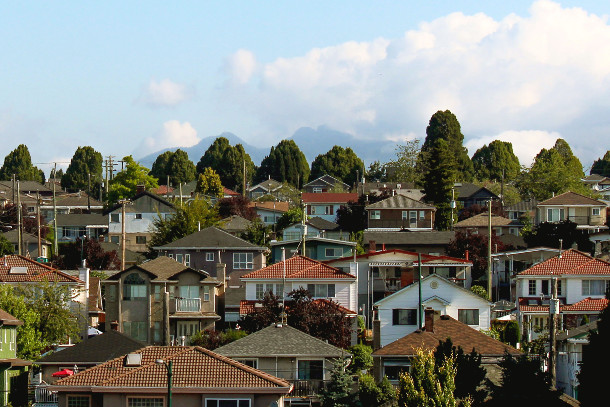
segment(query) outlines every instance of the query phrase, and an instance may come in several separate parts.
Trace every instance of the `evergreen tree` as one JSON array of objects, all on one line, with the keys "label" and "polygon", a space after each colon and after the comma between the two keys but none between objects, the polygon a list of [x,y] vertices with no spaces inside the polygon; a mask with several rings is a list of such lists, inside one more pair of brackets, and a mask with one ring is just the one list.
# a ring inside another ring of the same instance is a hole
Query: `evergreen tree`
[{"label": "evergreen tree", "polygon": [[178,185],[183,183],[187,183],[194,180],[196,176],[196,171],[195,166],[192,161],[188,158],[188,154],[184,151],[179,149],[174,152],[167,151],[159,155],[153,164],[150,174],[151,175],[157,178],[160,185],[165,185],[167,182],[167,177],[170,176],[170,182],[174,185]]},{"label": "evergreen tree", "polygon": [[204,195],[222,198],[224,194],[224,189],[221,182],[218,174],[211,168],[207,166],[203,172],[199,174],[195,191]]},{"label": "evergreen tree", "polygon": [[372,182],[381,182],[388,181],[387,172],[387,168],[386,163],[382,165],[379,161],[375,161],[370,164],[368,169],[366,172],[366,177],[367,181]]},{"label": "evergreen tree", "polygon": [[513,152],[512,143],[498,140],[495,140],[488,145],[485,145],[476,151],[472,158],[476,178],[480,180],[487,180],[502,181],[500,180],[510,181],[516,178],[520,171],[520,164],[518,159]]},{"label": "evergreen tree", "polygon": [[132,156],[127,156],[123,158],[125,165],[123,170],[116,174],[114,178],[110,181],[109,188],[109,195],[108,199],[110,203],[116,203],[121,199],[126,199],[135,196],[137,191],[137,187],[141,185],[147,190],[159,187],[156,178],[148,174],[149,170],[134,160]]},{"label": "evergreen tree", "polygon": [[11,180],[14,174],[16,179],[22,181],[35,181],[43,183],[44,181],[44,173],[32,164],[31,158],[27,145],[21,144],[14,150],[9,153],[5,158],[4,163],[0,169],[0,180]]},{"label": "evergreen tree", "polygon": [[172,151],[166,151],[159,155],[158,155],[153,164],[149,175],[153,176],[158,179],[159,185],[166,185],[168,172],[167,171],[168,165],[173,153]]},{"label": "evergreen tree", "polygon": [[103,159],[102,155],[93,148],[89,146],[78,147],[73,156],[65,174],[61,176],[61,186],[67,190],[77,191],[81,190],[90,193],[90,191],[97,191],[100,186],[102,178],[102,169]]},{"label": "evergreen tree", "polygon": [[430,145],[425,152],[428,171],[424,175],[423,187],[427,201],[432,202],[437,208],[435,215],[435,227],[440,230],[445,230],[450,228],[451,224],[451,212],[450,203],[452,199],[452,190],[456,176],[456,163],[454,154],[452,153],[448,142],[442,138],[438,138],[434,143]]},{"label": "evergreen tree", "polygon": [[241,191],[243,189],[244,175],[244,163],[246,172],[246,183],[251,183],[256,169],[250,157],[245,151],[242,145],[231,146],[228,139],[224,137],[218,137],[206,151],[196,166],[197,173],[202,173],[206,167],[210,167],[216,171],[220,177],[221,183],[230,189]]},{"label": "evergreen tree", "polygon": [[344,148],[336,145],[326,153],[318,155],[312,163],[310,178],[315,179],[326,174],[330,175],[342,181],[350,186],[356,182],[358,175],[362,177],[364,169],[364,165],[362,161],[351,148]]},{"label": "evergreen tree", "polygon": [[523,233],[523,237],[528,247],[549,247],[560,248],[560,239],[564,248],[570,247],[576,243],[579,250],[586,252],[592,253],[594,249],[594,245],[589,238],[589,233],[585,230],[579,229],[576,223],[567,220],[559,222],[544,222],[535,226],[531,232],[527,233]]},{"label": "evergreen tree", "polygon": [[330,372],[330,381],[323,388],[320,393],[320,399],[324,407],[352,407],[355,402],[355,396],[352,392],[352,384],[353,380],[346,368],[350,360],[344,359],[335,362]]},{"label": "evergreen tree", "polygon": [[271,148],[269,155],[263,159],[259,168],[257,169],[255,182],[258,183],[270,178],[280,182],[286,182],[299,189],[308,181],[310,170],[305,156],[293,140],[283,140],[276,146]]},{"label": "evergreen tree", "polygon": [[610,177],[610,150],[608,150],[602,158],[595,160],[590,170],[590,174],[596,174],[607,177]]}]

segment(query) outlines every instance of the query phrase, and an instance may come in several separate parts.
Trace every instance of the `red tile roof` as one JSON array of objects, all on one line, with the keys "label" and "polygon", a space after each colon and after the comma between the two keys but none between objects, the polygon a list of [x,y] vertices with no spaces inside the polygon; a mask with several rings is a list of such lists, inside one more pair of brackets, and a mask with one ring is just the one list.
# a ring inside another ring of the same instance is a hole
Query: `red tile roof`
[{"label": "red tile roof", "polygon": [[155,346],[149,346],[133,352],[140,354],[142,359],[140,366],[131,367],[125,366],[125,356],[120,357],[60,380],[56,384],[57,388],[68,387],[88,387],[93,386],[100,387],[151,388],[165,389],[167,385],[167,375],[166,368],[154,361],[160,359],[166,362],[172,361],[172,384],[174,389],[206,389],[209,393],[219,392],[223,393],[230,389],[253,388],[267,388],[271,392],[288,392],[291,386],[288,382],[200,347],[187,347],[175,346],[171,347]]},{"label": "red tile roof", "polygon": [[[362,259],[366,259],[380,255],[389,254],[404,254],[413,256],[417,259],[418,253],[399,249],[392,249],[388,250],[385,250],[369,252],[355,256],[357,260]],[[473,263],[471,261],[467,260],[443,255],[439,256],[426,254],[422,254],[422,264],[434,262],[443,260],[466,264],[467,265]],[[337,262],[349,260],[351,261],[354,257],[352,256],[347,256],[345,257],[323,261],[324,263],[329,264]]]},{"label": "red tile roof", "polygon": [[573,206],[574,205],[599,206],[607,206],[604,202],[579,194],[572,192],[566,192],[546,200],[539,203],[538,202],[538,206],[561,205]]},{"label": "red tile roof", "polygon": [[285,265],[285,277],[289,279],[354,279],[357,277],[325,264],[308,258],[303,256],[294,256],[284,261],[279,262],[242,276],[242,279],[280,279],[284,277],[284,263]]},{"label": "red tile roof", "polygon": [[241,194],[237,192],[232,190],[225,187],[223,187],[223,192],[224,196],[238,196]]},{"label": "red tile roof", "polygon": [[[77,278],[23,256],[15,255],[6,255],[0,259],[0,282],[14,283],[21,282],[37,282],[46,280],[51,281],[85,284],[84,282]],[[24,273],[18,272],[13,267],[22,267],[27,269]]]},{"label": "red tile roof", "polygon": [[[240,303],[240,310],[239,308],[240,315],[246,315],[252,313],[255,309],[257,304],[262,304],[262,300],[241,300]],[[321,298],[312,301],[316,303],[321,303],[325,304],[329,306],[333,306],[337,307],[340,311],[345,313],[349,316],[357,315],[357,313],[335,302],[331,302],[330,300]],[[286,301],[286,308],[290,308],[290,301]]]},{"label": "red tile roof", "polygon": [[557,256],[535,265],[530,268],[518,273],[518,276],[553,275],[599,275],[610,276],[610,263],[599,259],[594,258],[577,250],[571,249],[562,253],[561,257]]},{"label": "red tile roof", "polygon": [[[576,303],[568,305],[560,304],[560,312],[600,312],[608,306],[609,300],[605,298],[594,298],[588,297]],[[520,312],[526,312],[549,313],[549,305],[527,305],[530,299],[526,298],[519,298],[519,308]]]},{"label": "red tile roof", "polygon": [[352,201],[357,202],[359,197],[358,193],[302,193],[301,198],[304,203],[347,203]]}]

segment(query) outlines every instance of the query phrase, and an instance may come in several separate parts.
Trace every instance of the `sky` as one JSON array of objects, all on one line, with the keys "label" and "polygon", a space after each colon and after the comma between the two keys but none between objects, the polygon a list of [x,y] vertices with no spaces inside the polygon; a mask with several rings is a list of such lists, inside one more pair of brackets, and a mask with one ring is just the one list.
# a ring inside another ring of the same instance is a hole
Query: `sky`
[{"label": "sky", "polygon": [[610,148],[610,3],[605,1],[465,1],[455,0],[417,1],[228,1],[0,2],[0,159],[22,143],[28,146],[34,163],[48,172],[51,161],[65,167],[78,146],[90,145],[107,157],[133,155],[136,159],[168,147],[190,147],[203,138],[229,131],[255,146],[270,147],[302,127],[324,126],[365,139],[389,139],[400,143],[407,139],[424,138],[428,120],[436,111],[449,109],[458,117],[470,155],[494,139],[510,141],[521,163],[528,166],[541,148],[550,148],[558,137],[566,139],[586,169]]}]

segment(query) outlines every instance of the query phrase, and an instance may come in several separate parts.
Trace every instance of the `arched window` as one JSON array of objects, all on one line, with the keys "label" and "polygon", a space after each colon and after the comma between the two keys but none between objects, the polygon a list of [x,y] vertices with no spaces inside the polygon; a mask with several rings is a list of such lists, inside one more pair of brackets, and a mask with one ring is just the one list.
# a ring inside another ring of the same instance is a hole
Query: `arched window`
[{"label": "arched window", "polygon": [[139,300],[147,298],[146,281],[137,273],[132,273],[126,277],[124,281],[123,296],[123,300]]}]

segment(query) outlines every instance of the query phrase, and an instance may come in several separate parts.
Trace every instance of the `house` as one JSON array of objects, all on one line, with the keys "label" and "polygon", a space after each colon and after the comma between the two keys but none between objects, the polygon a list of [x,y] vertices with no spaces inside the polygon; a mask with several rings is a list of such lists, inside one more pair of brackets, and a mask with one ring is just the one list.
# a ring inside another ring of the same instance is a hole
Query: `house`
[{"label": "house", "polygon": [[[73,242],[84,237],[97,240],[108,234],[109,228],[108,221],[108,217],[102,214],[88,214],[71,213],[67,214],[57,214],[57,235],[60,242]],[[115,240],[119,238],[119,236],[115,236]]]},{"label": "house", "polygon": [[104,208],[104,204],[98,200],[89,195],[84,192],[77,192],[79,193],[61,194],[56,194],[55,207],[52,198],[48,197],[45,197],[40,204],[40,213],[48,221],[52,220],[54,216],[54,206],[56,214],[87,213],[102,213]]},{"label": "house", "polygon": [[418,201],[425,197],[421,189],[415,188],[414,183],[404,182],[362,182],[357,184],[355,189],[351,192],[357,192],[359,196],[373,194],[380,195],[387,194],[387,196],[398,195],[403,195]]},{"label": "house", "polygon": [[318,193],[335,192],[348,191],[350,187],[342,181],[335,178],[329,175],[324,175],[304,185],[303,186],[303,190],[307,193]]},{"label": "house", "polygon": [[302,193],[301,198],[306,208],[306,214],[309,216],[317,216],[323,219],[333,222],[336,220],[336,211],[343,206],[345,206],[350,202],[358,202],[358,195],[355,193],[341,193],[321,192],[319,193]]},{"label": "house", "polygon": [[530,340],[537,338],[540,332],[548,328],[549,305],[553,278],[557,278],[558,294],[560,305],[560,328],[571,329],[580,325],[585,314],[591,322],[596,320],[600,311],[606,305],[605,294],[607,289],[610,285],[610,263],[592,257],[587,254],[574,249],[570,249],[516,274],[516,291],[518,320],[525,339]]},{"label": "house", "polygon": [[263,202],[250,202],[249,206],[254,208],[257,214],[265,225],[269,226],[274,225],[277,221],[289,208],[289,203],[280,201],[267,201]]},{"label": "house", "polygon": [[83,406],[96,407],[115,405],[132,407],[147,406],[167,406],[169,369],[171,369],[172,391],[172,401],[175,406],[232,407],[284,406],[284,398],[292,389],[291,383],[200,347],[180,346],[163,347],[159,346],[149,346],[60,380],[50,388],[58,393],[59,407]]},{"label": "house", "polygon": [[399,372],[408,371],[411,364],[410,360],[415,356],[417,349],[434,351],[439,344],[450,338],[454,346],[462,348],[466,354],[473,350],[481,355],[481,363],[486,364],[497,364],[507,352],[514,356],[521,355],[520,351],[495,339],[465,323],[459,321],[449,315],[442,315],[432,309],[425,309],[425,321],[421,328],[382,347],[377,349],[373,352],[374,368],[374,375],[378,381],[385,375],[393,382],[398,382]]},{"label": "house", "polygon": [[203,270],[224,284],[224,294],[220,294],[219,312],[224,315],[224,322],[236,322],[239,318],[239,301],[245,298],[245,288],[240,280],[241,276],[255,270],[265,267],[266,263],[265,254],[268,248],[257,246],[216,227],[209,227],[163,246],[154,247],[160,256],[165,256],[173,258],[177,261],[198,270]]},{"label": "house", "polygon": [[191,336],[201,330],[212,327],[220,317],[216,312],[216,297],[219,281],[211,277],[204,271],[186,266],[168,257],[161,256],[153,260],[137,265],[132,266],[113,275],[102,282],[105,287],[105,307],[106,315],[105,330],[109,331],[114,323],[118,325],[118,330],[136,340],[151,344],[188,343]]},{"label": "house", "polygon": [[[368,326],[372,329],[372,319],[373,303],[413,283],[418,277],[419,262],[417,253],[396,249],[361,254],[354,257],[346,257],[325,261],[325,263],[358,277],[358,305],[361,314],[365,316]],[[444,256],[433,256],[425,254],[421,258],[422,277],[435,274],[448,278],[455,283],[467,288],[471,287],[471,271],[472,265],[471,261]]]},{"label": "house", "polygon": [[41,367],[42,381],[46,384],[53,384],[60,378],[51,376],[55,373],[64,369],[69,369],[75,371],[82,371],[129,353],[136,351],[146,346],[146,344],[128,336],[115,330],[110,330],[105,333],[88,338],[72,346],[48,354],[37,360],[35,363]]},{"label": "house", "polygon": [[0,308],[0,403],[7,406],[10,401],[16,405],[22,405],[27,404],[27,388],[28,382],[27,371],[32,362],[17,358],[17,327],[24,323]]},{"label": "house", "polygon": [[610,187],[610,178],[597,174],[591,174],[586,176],[581,180],[584,184],[590,188],[595,191],[601,191],[606,189]]},{"label": "house", "polygon": [[[146,258],[143,253],[140,253],[125,249],[125,265],[129,266],[141,263],[146,260]],[[123,251],[119,244],[110,242],[103,241],[99,243],[101,248],[106,252],[110,252],[115,251],[118,257],[122,262]]]},{"label": "house", "polygon": [[262,182],[246,189],[250,200],[256,200],[264,196],[271,196],[280,201],[286,201],[290,200],[290,195],[295,195],[299,192],[289,184],[279,182],[270,178]]},{"label": "house", "polygon": [[606,225],[606,204],[602,201],[584,196],[573,192],[567,192],[538,203],[536,219],[536,224],[547,222],[559,222],[568,220],[577,224],[577,228],[586,230],[589,232],[598,232],[609,228]]},{"label": "house", "polygon": [[271,262],[276,263],[282,260],[283,252],[285,249],[285,256],[290,257],[296,253],[300,253],[311,259],[319,261],[323,261],[352,255],[356,249],[357,243],[352,241],[335,239],[313,236],[307,236],[304,241],[301,239],[274,241],[270,242],[271,252]]},{"label": "house", "polygon": [[351,357],[349,353],[326,342],[285,324],[275,324],[216,349],[215,352],[262,371],[268,374],[284,379],[293,385],[294,389],[288,396],[291,401],[317,401],[317,395],[324,384],[330,380],[330,370],[336,360]]},{"label": "house", "polygon": [[282,240],[298,240],[302,239],[305,230],[307,236],[320,237],[341,240],[349,240],[349,233],[341,230],[338,224],[321,218],[317,216],[308,217],[306,221],[293,224],[285,228],[282,232]]},{"label": "house", "polygon": [[455,200],[459,202],[462,208],[467,208],[473,205],[486,206],[486,202],[490,200],[499,200],[499,197],[488,189],[471,183],[455,183],[454,188],[455,196]]},{"label": "house", "polygon": [[[468,289],[463,288],[446,278],[439,275],[430,274],[422,279],[421,290],[422,307],[431,308],[443,315],[447,315],[477,330],[489,330],[491,317],[491,303]],[[384,346],[419,329],[423,324],[418,311],[419,303],[419,282],[415,281],[414,283],[378,301],[374,304],[379,322],[379,344]]]},{"label": "house", "polygon": [[435,207],[413,199],[403,195],[395,195],[365,207],[367,214],[369,230],[381,229],[386,230],[393,230],[397,231],[406,229],[415,231],[420,230],[432,230],[434,226],[434,216],[436,211]]},{"label": "house", "polygon": [[[40,252],[38,246],[38,237],[25,231],[21,233],[22,249],[22,253],[27,257],[38,259],[40,261],[45,262],[49,259],[51,251],[51,242],[43,238],[40,241]],[[18,254],[19,236],[18,230],[14,229],[1,234],[13,245],[16,254],[17,252]]]},{"label": "house", "polygon": [[363,245],[366,251],[388,250],[397,249],[435,255],[444,255],[449,244],[455,237],[455,231],[415,231],[405,230],[400,232],[380,230],[365,230],[363,234]]},{"label": "house", "polygon": [[[488,235],[489,225],[489,213],[481,213],[460,221],[453,225],[454,230],[474,233],[479,234]],[[491,213],[491,226],[493,235],[497,236],[508,235],[520,236],[520,229],[524,226],[517,220],[513,220]]]},{"label": "house", "polygon": [[238,215],[232,215],[228,217],[221,220],[218,226],[225,231],[235,236],[239,236],[241,233],[245,233],[252,224],[252,222]]},{"label": "house", "polygon": [[557,342],[556,378],[557,382],[556,387],[560,389],[567,395],[576,399],[578,398],[578,384],[579,386],[578,376],[583,359],[583,351],[589,343],[589,335],[591,331],[597,331],[597,320],[578,327],[557,334],[556,338]]},{"label": "house", "polygon": [[[105,326],[105,321],[104,300],[101,288],[101,280],[99,277],[89,276],[88,294],[88,306],[87,310],[88,316],[88,327],[94,328],[99,330],[103,330]],[[87,332],[88,336],[89,332]]]},{"label": "house", "polygon": [[357,310],[357,291],[356,276],[303,256],[294,256],[285,260],[252,272],[242,276],[241,279],[245,284],[246,293],[245,300],[262,300],[267,292],[271,292],[281,296],[286,296],[289,292],[302,288],[307,289],[314,298],[320,298],[331,299],[349,310]]},{"label": "house", "polygon": [[512,220],[518,221],[521,217],[526,216],[532,221],[535,219],[538,202],[537,200],[532,198],[514,204],[509,206],[504,207],[504,211],[507,213],[507,217]]},{"label": "house", "polygon": [[[158,196],[145,191],[141,191],[131,199],[130,202],[124,204],[125,218],[126,248],[136,252],[145,252],[147,249],[147,243],[150,238],[154,220],[160,217],[165,218],[172,216],[175,210],[172,204]],[[122,204],[117,204],[103,214],[108,217],[107,222],[109,240],[114,243],[120,243],[122,232]]]}]

